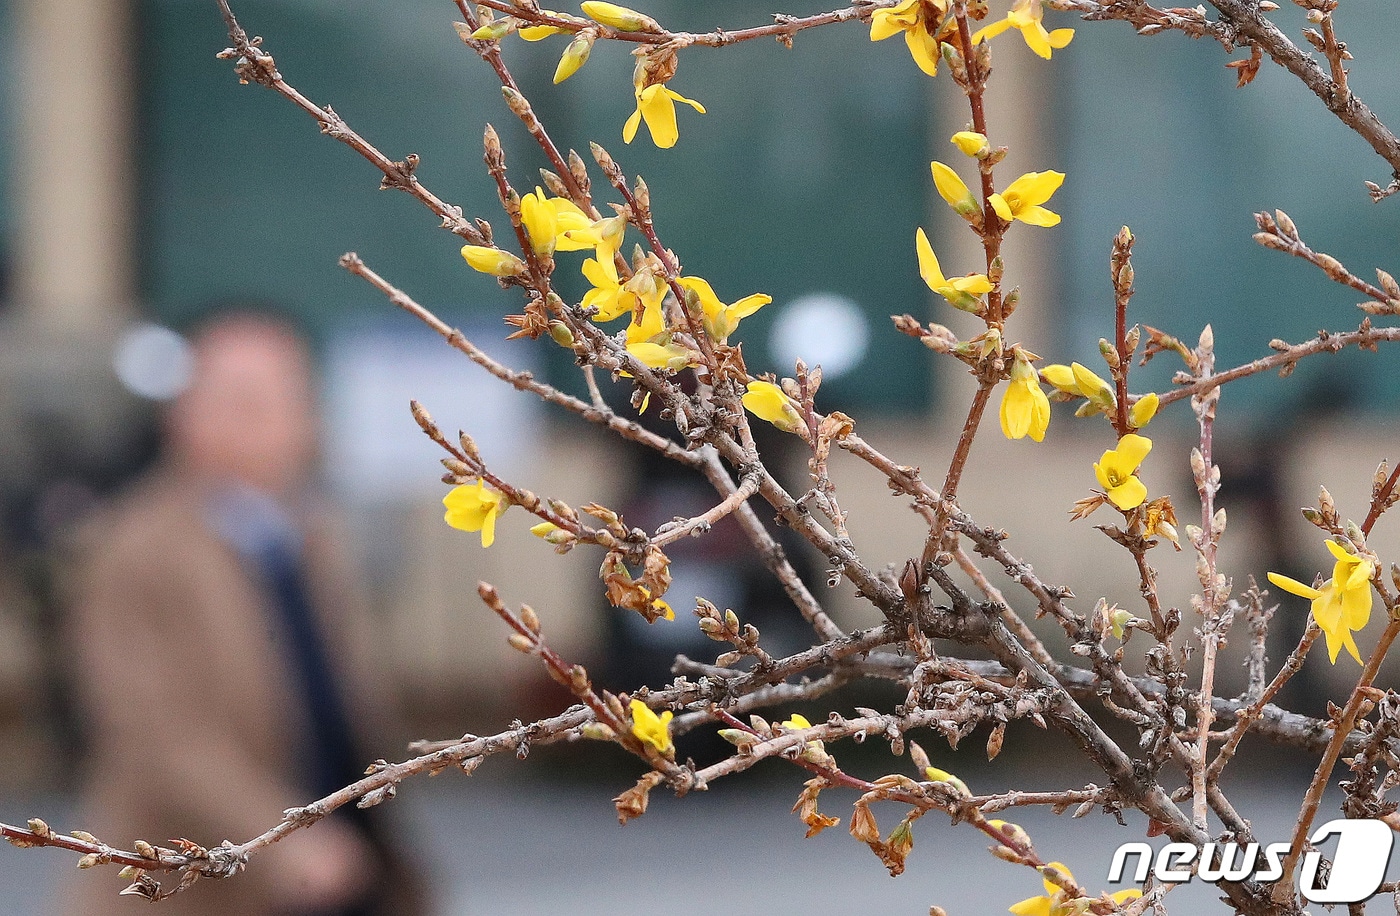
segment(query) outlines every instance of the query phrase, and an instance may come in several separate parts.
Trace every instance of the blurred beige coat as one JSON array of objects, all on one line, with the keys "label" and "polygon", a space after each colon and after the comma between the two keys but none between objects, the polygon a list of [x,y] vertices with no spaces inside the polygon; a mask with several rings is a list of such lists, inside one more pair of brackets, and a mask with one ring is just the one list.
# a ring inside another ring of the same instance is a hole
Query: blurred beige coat
[{"label": "blurred beige coat", "polygon": [[[306,717],[267,598],[233,552],[205,526],[201,489],[166,469],[130,491],[87,528],[72,579],[71,653],[91,743],[83,803],[74,825],[127,850],[137,837],[165,847],[180,836],[210,847],[226,839],[243,843],[279,822],[284,809],[312,801],[295,783],[297,738]],[[351,576],[316,525],[309,525],[305,551],[309,585],[355,726],[381,721],[376,705],[385,695],[373,676],[375,655]],[[246,872],[226,881],[203,880],[158,907],[168,916],[274,916],[283,912],[296,857],[314,856],[329,841],[359,843],[356,833],[327,820],[254,856]],[[109,866],[74,875],[61,912],[89,916],[147,911],[148,901],[116,895],[125,884]],[[365,743],[366,760],[401,755],[403,744]],[[388,912],[409,913],[415,909],[402,898]]]}]

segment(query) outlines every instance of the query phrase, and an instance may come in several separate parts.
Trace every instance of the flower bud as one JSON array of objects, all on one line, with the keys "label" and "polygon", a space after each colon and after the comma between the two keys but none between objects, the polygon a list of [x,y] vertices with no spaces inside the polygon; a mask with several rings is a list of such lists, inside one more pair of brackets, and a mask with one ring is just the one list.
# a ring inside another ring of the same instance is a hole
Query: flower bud
[{"label": "flower bud", "polygon": [[632,32],[639,31],[658,32],[662,30],[658,23],[650,17],[629,8],[599,0],[586,0],[580,5],[584,14],[595,21],[618,30]]},{"label": "flower bud", "polygon": [[973,194],[959,176],[948,165],[935,161],[930,166],[937,191],[953,210],[965,218],[981,213],[981,208]]},{"label": "flower bud", "polygon": [[763,381],[755,381],[749,383],[742,399],[745,408],[755,415],[786,432],[794,432],[803,427],[803,423],[791,401],[779,386]]},{"label": "flower bud", "polygon": [[980,133],[972,131],[961,131],[952,135],[951,142],[956,146],[967,156],[977,158],[983,157],[989,149],[989,145],[986,136]]},{"label": "flower bud", "polygon": [[1112,409],[1117,405],[1111,385],[1081,364],[1074,362],[1071,367],[1076,384],[1080,392],[1095,406],[1106,411]]},{"label": "flower bud", "polygon": [[615,739],[616,735],[612,728],[605,724],[594,721],[586,723],[580,728],[580,733],[586,738],[593,740],[597,740],[610,741]]},{"label": "flower bud", "polygon": [[1006,294],[1003,300],[1003,308],[1002,313],[1003,319],[1010,318],[1018,306],[1021,293],[1019,287],[1015,287]]},{"label": "flower bud", "polygon": [[596,33],[589,29],[579,32],[566,48],[564,53],[561,57],[553,78],[555,85],[563,82],[579,70],[588,61],[592,46],[596,37]]},{"label": "flower bud", "polygon": [[959,778],[954,775],[936,767],[930,766],[924,769],[926,778],[930,781],[935,782],[944,782],[955,788],[964,794],[971,794],[966,784]]},{"label": "flower bud", "polygon": [[570,329],[562,321],[556,320],[551,320],[548,326],[550,335],[553,340],[562,347],[569,348],[573,348],[575,341],[574,337]]},{"label": "flower bud", "polygon": [[516,30],[519,25],[519,21],[512,17],[506,17],[483,25],[474,31],[470,33],[470,38],[479,41],[484,40],[497,41]]},{"label": "flower bud", "polygon": [[519,275],[525,271],[526,265],[522,260],[513,254],[491,247],[467,245],[460,250],[468,265],[477,271],[499,277],[507,277]]},{"label": "flower bud", "polygon": [[1141,397],[1132,405],[1129,415],[1129,423],[1135,429],[1145,427],[1158,410],[1160,399],[1156,393],[1150,393]]},{"label": "flower bud", "polygon": [[1116,369],[1122,364],[1114,345],[1105,338],[1100,338],[1098,344],[1100,352],[1106,363],[1112,369]]}]

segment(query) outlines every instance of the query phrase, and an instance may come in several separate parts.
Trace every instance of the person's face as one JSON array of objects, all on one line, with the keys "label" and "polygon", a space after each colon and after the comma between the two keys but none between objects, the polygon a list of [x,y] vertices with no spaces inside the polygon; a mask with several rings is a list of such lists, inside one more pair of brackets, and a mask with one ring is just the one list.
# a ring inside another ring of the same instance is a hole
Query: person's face
[{"label": "person's face", "polygon": [[302,480],[315,454],[316,422],[309,358],[302,344],[286,332],[266,325],[231,326],[213,329],[197,344],[193,383],[176,404],[171,419],[171,446],[186,466],[202,476],[234,480],[278,494]]}]

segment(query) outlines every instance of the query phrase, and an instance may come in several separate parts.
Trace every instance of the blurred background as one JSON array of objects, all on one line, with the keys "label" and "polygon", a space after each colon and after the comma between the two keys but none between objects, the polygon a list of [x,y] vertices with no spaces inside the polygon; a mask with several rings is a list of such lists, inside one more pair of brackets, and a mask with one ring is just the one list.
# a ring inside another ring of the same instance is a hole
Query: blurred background
[{"label": "blurred background", "polygon": [[[406,195],[379,192],[375,170],[279,97],[238,80],[214,55],[228,43],[214,3],[189,0],[0,0],[0,767],[0,812],[8,820],[71,810],[71,754],[83,736],[55,635],[64,615],[65,539],[158,453],[160,400],[179,390],[183,350],[171,333],[231,305],[277,308],[309,330],[323,376],[323,487],[342,508],[345,537],[371,589],[379,653],[398,690],[405,733],[439,739],[556,711],[569,701],[516,652],[473,593],[478,578],[539,609],[552,645],[617,690],[664,678],[672,655],[714,652],[686,621],[692,594],[758,622],[778,652],[809,644],[738,539],[716,535],[675,558],[675,624],[651,627],[600,602],[594,551],[557,557],[509,513],[491,550],[442,524],[436,449],[417,432],[406,402],[420,399],[445,428],[471,431],[492,467],[541,494],[611,505],[643,528],[705,508],[704,484],[496,383],[334,263],[348,249],[503,361],[577,392],[582,377],[550,340],[506,342],[501,316],[519,304],[462,263],[457,240]],[[506,41],[507,59],[558,144],[582,150],[594,139],[651,186],[661,239],[728,301],[761,290],[775,299],[740,330],[750,369],[790,374],[795,357],[825,366],[822,406],[857,415],[862,435],[902,462],[941,477],[962,419],[969,378],[892,329],[887,316],[901,312],[971,330],[920,283],[911,240],[924,225],[949,275],[979,269],[977,242],[933,195],[928,160],[965,164],[946,138],[965,126],[965,104],[951,80],[923,78],[898,39],[872,46],[859,24],[806,31],[789,51],[760,42],[684,53],[672,88],[707,105],[705,117],[682,108],[676,149],[621,144],[633,62],[620,48],[599,44],[586,68],[561,88],[549,82],[565,40]],[[1254,210],[1285,209],[1310,243],[1362,275],[1397,267],[1398,203],[1370,204],[1361,181],[1386,182],[1384,164],[1295,80],[1267,62],[1255,84],[1238,90],[1220,47],[1170,34],[1142,39],[1123,23],[1079,23],[1051,10],[1046,24],[1078,27],[1074,43],[1044,63],[1012,34],[997,41],[991,139],[1012,148],[1000,175],[1056,168],[1069,176],[1052,203],[1063,225],[1011,231],[1007,276],[1024,291],[1010,336],[1049,361],[1101,366],[1096,341],[1113,330],[1108,247],[1119,225],[1134,229],[1137,289],[1129,317],[1192,341],[1211,322],[1222,367],[1265,355],[1268,342],[1357,326],[1356,296],[1302,263],[1252,243]],[[406,787],[403,804],[450,913],[538,912],[549,899],[579,911],[643,912],[663,900],[638,886],[682,881],[662,850],[672,843],[713,850],[715,873],[685,876],[698,893],[668,899],[673,912],[712,912],[702,886],[733,912],[846,912],[869,892],[910,911],[994,912],[965,868],[1003,882],[1008,872],[974,844],[955,865],[926,847],[896,883],[845,834],[806,842],[784,808],[802,781],[776,767],[704,798],[665,804],[619,833],[608,800],[636,775],[614,755],[537,750],[529,762],[491,761],[477,777]],[[483,123],[499,128],[518,188],[545,162],[503,104],[492,72],[455,38],[453,4],[431,0],[245,0],[234,5],[249,33],[263,35],[286,79],[396,159],[417,152],[421,180],[441,197],[503,226],[480,156]],[[1225,390],[1216,440],[1230,522],[1221,561],[1237,588],[1273,569],[1307,581],[1332,561],[1297,512],[1325,482],[1345,516],[1362,518],[1375,464],[1400,458],[1396,353],[1317,356],[1286,380],[1257,376]],[[980,522],[1006,528],[1045,580],[1072,586],[1084,611],[1099,597],[1136,609],[1133,565],[1066,509],[1094,485],[1090,464],[1111,443],[1103,426],[1059,410],[1041,446],[987,432],[977,442],[961,501]],[[872,566],[901,562],[922,544],[918,521],[875,475],[839,454],[832,462],[856,546]],[[1352,86],[1386,122],[1400,120],[1400,53],[1380,4],[1363,0],[1339,13],[1338,28],[1354,56]],[[1001,759],[988,769],[975,740],[936,759],[980,790],[1079,784],[1094,778],[1067,754],[1048,772],[1043,742],[1014,730]],[[1179,404],[1155,420],[1147,481],[1190,521],[1192,416]],[[768,9],[744,0],[646,0],[645,10],[674,30],[761,25]],[[33,913],[61,855],[5,850],[0,896]],[[1289,701],[1316,712],[1354,670],[1311,657]],[[876,622],[845,585],[826,590],[821,556],[793,552],[844,627]],[[1307,761],[1267,747],[1235,776],[1305,785]],[[1192,556],[1158,548],[1165,601],[1185,608],[1195,583]],[[1280,659],[1302,629],[1307,603],[1284,597],[1271,654]],[[1164,357],[1136,373],[1135,391],[1166,390],[1175,367]],[[783,895],[839,868],[857,882],[822,895]],[[1087,878],[1108,863],[1080,836],[1081,861],[1042,843]],[[806,458],[775,441],[772,452],[800,486]],[[1226,654],[1224,691],[1238,690],[1242,639]],[[1386,519],[1371,546],[1394,558],[1400,539]],[[929,819],[919,842],[944,848],[948,828]],[[541,861],[569,862],[552,884],[534,874]],[[1296,37],[1303,17],[1290,6],[1275,15]],[[825,5],[793,0],[780,11],[801,16]],[[1261,787],[1256,824],[1276,818]],[[838,698],[837,705],[890,700],[879,693]],[[1137,835],[1113,830],[1102,849]]]}]

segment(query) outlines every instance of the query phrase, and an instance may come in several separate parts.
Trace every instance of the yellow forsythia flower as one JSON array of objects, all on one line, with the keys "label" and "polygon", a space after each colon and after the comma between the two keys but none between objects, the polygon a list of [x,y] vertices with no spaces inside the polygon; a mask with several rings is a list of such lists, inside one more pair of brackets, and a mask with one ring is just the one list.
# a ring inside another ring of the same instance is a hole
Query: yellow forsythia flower
[{"label": "yellow forsythia flower", "polygon": [[742,397],[743,406],[753,414],[786,432],[794,432],[802,426],[802,421],[792,402],[778,385],[764,381],[748,382],[746,393]]},{"label": "yellow forsythia flower", "polygon": [[599,257],[584,260],[581,271],[593,288],[587,292],[581,302],[582,308],[597,307],[598,312],[592,320],[602,322],[611,321],[632,311],[633,299],[623,288],[618,276],[616,265],[611,257]]},{"label": "yellow forsythia flower", "polygon": [[1054,226],[1060,222],[1060,216],[1040,205],[1047,202],[1064,181],[1065,174],[1052,171],[1024,173],[1002,192],[992,194],[988,199],[996,212],[1005,221],[1019,220],[1031,225],[1046,227]]},{"label": "yellow forsythia flower", "polygon": [[1018,0],[1006,18],[983,28],[973,35],[973,43],[977,44],[1012,28],[1019,30],[1028,47],[1044,59],[1051,59],[1053,49],[1063,48],[1069,44],[1074,34],[1074,30],[1067,28],[1058,29],[1053,32],[1047,32],[1042,23],[1043,13],[1042,0]]},{"label": "yellow forsythia flower", "polygon": [[659,31],[660,27],[651,17],[626,7],[598,0],[585,0],[581,5],[581,9],[588,17],[601,24],[623,31]]},{"label": "yellow forsythia flower", "polygon": [[476,485],[460,485],[451,490],[442,500],[446,510],[444,519],[450,527],[469,532],[480,531],[482,547],[490,547],[494,541],[496,520],[508,506],[504,495],[494,490],[486,489],[484,480],[478,479]]},{"label": "yellow forsythia flower", "polygon": [[1050,420],[1050,406],[1048,398],[1040,387],[1037,373],[1028,361],[1018,356],[1013,362],[1010,382],[1001,402],[1000,419],[1003,433],[1009,439],[1019,439],[1028,435],[1036,442],[1042,442]]},{"label": "yellow forsythia flower", "polygon": [[[940,0],[904,0],[893,6],[877,10],[872,14],[870,41],[881,41],[903,31],[907,46],[915,62],[923,72],[930,76],[935,76],[940,55],[938,35],[942,21],[946,13],[946,5]],[[926,13],[930,9],[937,13],[937,19],[932,22],[927,20]]]},{"label": "yellow forsythia flower", "polygon": [[1330,661],[1334,664],[1342,647],[1359,663],[1363,662],[1351,632],[1364,628],[1368,622],[1373,600],[1370,579],[1374,571],[1371,563],[1347,552],[1338,542],[1329,539],[1324,543],[1336,559],[1332,578],[1323,583],[1320,590],[1273,572],[1268,573],[1269,580],[1283,590],[1312,600],[1311,614],[1326,637]]},{"label": "yellow forsythia flower", "polygon": [[461,250],[462,255],[468,264],[477,271],[499,277],[515,276],[524,272],[527,266],[521,259],[510,253],[493,247],[466,245]]},{"label": "yellow forsythia flower", "polygon": [[650,269],[640,270],[624,283],[620,281],[610,248],[600,245],[597,257],[584,260],[581,271],[593,288],[586,293],[581,302],[582,308],[597,307],[598,313],[593,320],[604,322],[632,313],[640,306],[644,308],[653,304],[659,305],[665,295],[667,287],[664,281],[659,281]]},{"label": "yellow forsythia flower", "polygon": [[[1011,906],[1008,911],[1017,916],[1066,916],[1071,913],[1088,912],[1087,906],[1082,908],[1065,906],[1074,902],[1087,904],[1093,902],[1081,898],[1073,899],[1069,897],[1067,892],[1042,875],[1045,895],[1025,899]],[[1113,893],[1110,898],[1116,903],[1123,903],[1141,897],[1141,890],[1131,889]],[[1073,881],[1073,876],[1065,865],[1059,862],[1052,862],[1049,867],[1053,868]]]},{"label": "yellow forsythia flower", "polygon": [[[665,287],[661,285],[660,294],[645,299],[640,317],[633,311],[633,320],[626,331],[626,347],[629,353],[645,365],[650,367],[675,372],[693,364],[693,355],[691,351],[673,342],[662,313],[662,299]],[[639,273],[643,278],[649,282],[649,274]]]},{"label": "yellow forsythia flower", "polygon": [[563,250],[577,250],[590,247],[587,243],[576,241],[566,235],[571,231],[588,229],[594,222],[572,201],[560,197],[548,198],[542,188],[536,187],[535,191],[521,197],[521,219],[535,251],[542,256],[552,255],[556,248]]},{"label": "yellow forsythia flower", "polygon": [[631,731],[638,740],[653,747],[660,754],[669,755],[674,749],[668,726],[674,715],[670,710],[663,711],[659,716],[638,698],[630,701],[630,710],[633,723]]},{"label": "yellow forsythia flower", "polygon": [[1134,509],[1146,499],[1147,489],[1135,473],[1152,448],[1151,439],[1134,434],[1129,434],[1120,438],[1116,449],[1104,451],[1099,463],[1094,464],[1094,471],[1097,479],[1114,505],[1124,511]]},{"label": "yellow forsythia flower", "polygon": [[916,250],[921,276],[930,289],[943,297],[952,305],[960,310],[978,313],[982,310],[980,296],[990,291],[993,287],[986,275],[974,274],[950,280],[944,277],[940,265],[922,228],[916,230]]},{"label": "yellow forsythia flower", "polygon": [[625,122],[622,139],[629,144],[634,139],[641,121],[645,120],[656,147],[664,149],[673,147],[678,139],[678,129],[674,102],[679,101],[689,105],[703,115],[707,110],[699,102],[680,95],[663,84],[658,83],[636,91],[637,110]]},{"label": "yellow forsythia flower", "polygon": [[988,148],[988,140],[983,134],[972,131],[961,131],[954,134],[949,141],[954,144],[966,155],[970,157],[976,157],[984,150]]},{"label": "yellow forsythia flower", "polygon": [[678,283],[684,288],[696,294],[703,312],[705,330],[714,339],[721,342],[736,330],[741,320],[753,314],[763,306],[772,302],[771,296],[759,293],[749,295],[729,305],[723,304],[708,282],[698,277],[680,277]]},{"label": "yellow forsythia flower", "polygon": [[931,164],[931,169],[936,188],[941,197],[959,214],[965,217],[981,212],[981,207],[972,193],[956,172],[943,163],[934,160]]}]

